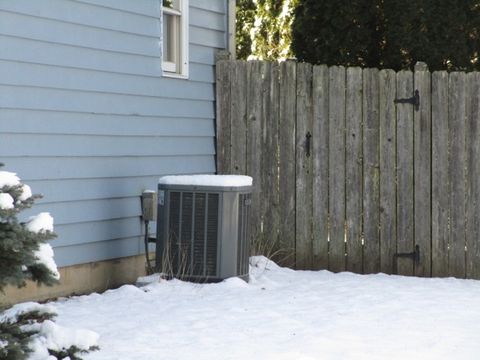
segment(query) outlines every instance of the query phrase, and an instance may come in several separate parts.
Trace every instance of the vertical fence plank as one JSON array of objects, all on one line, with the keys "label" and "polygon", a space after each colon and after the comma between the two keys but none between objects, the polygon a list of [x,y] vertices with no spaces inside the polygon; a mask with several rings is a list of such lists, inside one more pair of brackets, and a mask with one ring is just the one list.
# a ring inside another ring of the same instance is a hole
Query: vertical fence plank
[{"label": "vertical fence plank", "polygon": [[312,122],[313,113],[312,108],[312,64],[300,63],[297,66],[297,75],[296,140],[296,245],[296,268],[301,269],[311,269],[312,265],[312,208],[313,204],[312,187],[313,183],[311,154],[312,150],[311,146]]},{"label": "vertical fence plank", "polygon": [[[414,251],[414,223],[413,192],[413,117],[413,106],[410,104],[396,104],[397,118],[397,223],[397,252],[404,253]],[[413,94],[413,74],[409,71],[401,71],[397,73],[397,98],[410,98]],[[406,258],[396,258],[397,273],[401,275],[413,275],[414,271],[412,259]]]},{"label": "vertical fence plank", "polygon": [[414,202],[414,227],[415,245],[418,245],[420,252],[420,260],[418,264],[415,264],[415,275],[420,276],[431,276],[431,166],[431,77],[426,64],[420,62],[415,65],[414,82],[414,88],[419,91],[420,102],[418,111],[414,111]]},{"label": "vertical fence plank", "polygon": [[479,163],[480,149],[480,72],[468,73],[467,84],[467,95],[468,101],[467,112],[467,167],[467,203],[466,220],[467,224],[466,239],[467,246],[466,277],[471,278],[480,279],[480,179],[480,163]]},{"label": "vertical fence plank", "polygon": [[238,174],[246,174],[246,145],[247,123],[246,117],[247,107],[247,73],[246,62],[242,61],[234,61],[232,64],[231,103],[231,135],[230,139],[231,147],[231,173]]},{"label": "vertical fence plank", "polygon": [[341,271],[345,270],[345,165],[345,68],[341,66],[332,66],[329,70],[329,195],[330,199],[329,204],[330,228],[329,261],[329,270],[334,271]]},{"label": "vertical fence plank", "polygon": [[364,158],[363,167],[363,189],[364,193],[363,200],[363,218],[364,240],[364,272],[369,273],[380,272],[380,250],[379,227],[380,216],[379,215],[380,187],[379,178],[379,116],[379,71],[376,69],[363,69],[363,117],[364,121],[363,136],[363,154]]},{"label": "vertical fence plank", "polygon": [[[282,220],[279,233],[281,248],[290,249],[294,254],[295,248],[295,146],[296,132],[295,128],[296,108],[296,63],[291,61],[280,63],[279,108],[280,106],[279,123],[279,128],[280,174],[279,178],[280,192],[279,196],[280,202],[280,217]],[[295,266],[295,258],[293,255],[287,265]]]},{"label": "vertical fence plank", "polygon": [[325,65],[313,66],[313,83],[312,87],[313,113],[312,138],[313,186],[313,269],[328,269],[328,203],[329,199],[328,192],[328,147],[329,125],[328,105],[329,101],[328,92],[328,67]]},{"label": "vertical fence plank", "polygon": [[262,231],[262,207],[265,202],[264,193],[261,179],[262,167],[262,125],[264,112],[263,109],[263,91],[264,81],[266,74],[266,63],[258,61],[250,61],[246,63],[247,79],[247,113],[246,117],[247,121],[246,160],[246,174],[252,176],[254,183],[254,187],[252,195],[251,217],[250,230],[251,243],[254,250],[257,244],[263,244]]},{"label": "vertical fence plank", "polygon": [[358,273],[363,273],[362,221],[362,165],[362,93],[363,89],[362,68],[347,68],[346,77],[346,191],[346,252],[347,256],[346,261],[346,270]]},{"label": "vertical fence plank", "polygon": [[264,104],[263,108],[265,112],[264,117],[264,122],[262,126],[262,143],[264,148],[262,152],[262,187],[264,194],[263,198],[264,202],[262,210],[263,226],[263,236],[271,251],[275,255],[274,260],[282,264],[289,253],[280,248],[278,236],[280,222],[279,212],[280,208],[279,197],[279,156],[278,145],[279,117],[278,86],[279,66],[277,62],[268,64],[266,79],[264,81]]},{"label": "vertical fence plank", "polygon": [[466,75],[462,72],[451,72],[449,78],[449,110],[450,150],[449,176],[450,178],[450,224],[449,275],[461,278],[465,278],[465,175],[464,171],[465,163],[465,126],[466,104]]},{"label": "vertical fence plank", "polygon": [[230,150],[231,108],[231,66],[232,62],[227,60],[221,60],[216,63],[216,155],[217,173],[222,174],[226,174],[230,173],[230,159],[231,155]]},{"label": "vertical fence plank", "polygon": [[449,231],[449,211],[450,197],[448,171],[449,128],[448,121],[448,73],[445,71],[441,71],[432,73],[432,167],[432,260],[432,276],[438,277],[443,276],[448,276],[448,253]]},{"label": "vertical fence plank", "polygon": [[394,272],[394,255],[396,251],[396,161],[396,114],[394,100],[396,96],[396,73],[392,70],[382,70],[379,74],[379,78],[380,98],[379,102],[380,130],[380,239],[381,243],[380,250],[380,271],[386,273],[390,274]]}]

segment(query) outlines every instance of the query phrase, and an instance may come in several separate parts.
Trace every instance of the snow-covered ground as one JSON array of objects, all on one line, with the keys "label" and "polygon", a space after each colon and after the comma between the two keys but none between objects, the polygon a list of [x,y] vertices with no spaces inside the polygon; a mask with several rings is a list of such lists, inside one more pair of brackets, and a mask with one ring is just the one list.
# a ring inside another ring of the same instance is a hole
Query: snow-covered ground
[{"label": "snow-covered ground", "polygon": [[50,304],[59,314],[57,323],[64,326],[89,329],[98,333],[101,350],[87,355],[84,359],[176,359],[195,360],[260,359],[264,360],[319,359],[480,359],[480,281],[449,279],[428,279],[382,275],[357,275],[349,273],[334,274],[326,271],[295,271],[277,266],[263,257],[252,258],[251,279],[249,284],[235,278],[216,284],[193,284],[176,280],[155,282],[145,287],[124,286],[116,290],[58,301]]}]

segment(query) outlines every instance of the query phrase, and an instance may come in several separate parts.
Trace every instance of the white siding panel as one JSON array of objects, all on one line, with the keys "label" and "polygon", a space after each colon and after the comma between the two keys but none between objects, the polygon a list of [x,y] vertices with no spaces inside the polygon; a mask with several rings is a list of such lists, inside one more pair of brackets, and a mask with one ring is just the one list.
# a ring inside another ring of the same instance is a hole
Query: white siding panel
[{"label": "white siding panel", "polygon": [[99,28],[114,30],[134,34],[159,37],[159,22],[158,17],[147,18],[143,15],[136,15],[132,13],[127,13],[121,10],[95,6],[90,4],[72,1],[58,0],[38,0],[34,1],[30,0],[0,0],[0,10],[4,10],[26,15],[30,15],[75,24],[81,24]]},{"label": "white siding panel", "polygon": [[[61,153],[62,157],[110,156],[114,157],[125,156],[158,156],[193,155],[215,155],[213,137],[175,137],[157,136],[145,137],[119,136],[63,135],[29,134],[9,134],[2,137],[0,144],[0,154],[5,157],[12,156],[46,157],[59,156],[59,149],[64,148]],[[17,144],[24,144],[19,150]]]},{"label": "white siding panel", "polygon": [[213,118],[214,110],[212,102],[200,100],[155,98],[129,95],[121,95],[101,92],[95,93],[83,91],[62,90],[36,87],[18,86],[0,85],[0,107],[11,108],[18,108],[61,111],[75,111],[108,114],[118,114],[131,115],[140,114],[150,116],[168,116],[193,117],[198,114]]},{"label": "white siding panel", "polygon": [[208,10],[208,11],[217,13],[222,14],[226,14],[227,12],[227,2],[225,1],[211,0],[190,0],[190,6],[196,8]]},{"label": "white siding panel", "polygon": [[[157,57],[160,57],[159,39],[156,37],[149,37],[141,35],[137,35],[79,25],[26,15],[0,11],[0,16],[2,20],[0,23],[0,33],[7,35],[52,43],[66,45],[70,45],[100,50],[104,50]],[[17,24],[23,24],[23,26],[14,26]]]},{"label": "white siding panel", "polygon": [[42,204],[61,202],[67,202],[88,200],[130,197],[139,196],[144,189],[157,190],[159,175],[147,176],[142,177],[138,176],[115,178],[96,178],[74,179],[33,180],[28,180],[33,192],[37,194],[42,194],[44,197],[36,202]]},{"label": "white siding panel", "polygon": [[140,176],[158,176],[162,174],[188,174],[211,173],[215,172],[215,167],[211,155],[199,155],[197,156],[173,156],[151,157],[97,157],[73,158],[55,157],[43,158],[21,157],[0,157],[0,162],[7,165],[4,169],[18,173],[21,178],[27,182],[31,180],[46,180],[96,178],[110,178]]},{"label": "white siding panel", "polygon": [[131,237],[133,238],[116,239],[112,239],[108,241],[101,241],[93,243],[87,243],[70,246],[64,246],[55,248],[55,261],[59,267],[98,261],[108,259],[118,258],[136,255],[143,253],[143,240],[139,237]]},{"label": "white siding panel", "polygon": [[[160,12],[160,8],[161,0],[72,0],[82,3],[90,4],[95,6],[124,11],[132,14],[136,14],[143,15],[147,17],[157,17]],[[209,1],[215,2],[218,0],[206,0]]]},{"label": "white siding panel", "polygon": [[0,0],[0,130],[0,162],[6,165],[4,170],[16,172],[36,192],[45,196],[23,216],[48,210],[54,217],[59,237],[53,241],[57,263],[64,266],[139,254],[143,252],[140,194],[144,189],[155,189],[161,175],[215,173],[214,134],[214,111],[215,53],[226,46],[226,0],[190,0],[190,76],[188,80],[162,77],[160,50],[160,0]]},{"label": "white siding panel", "polygon": [[214,124],[212,119],[208,117],[202,118],[200,114],[190,118],[172,117],[152,117],[141,115],[117,115],[95,114],[84,112],[52,111],[27,110],[23,109],[0,109],[0,133],[56,134],[77,135],[109,135],[116,136],[121,135],[144,136],[160,135],[167,136],[214,136]]},{"label": "white siding panel", "polygon": [[190,24],[194,26],[218,31],[223,32],[225,27],[226,19],[226,15],[222,13],[217,13],[203,9],[196,8],[192,7],[189,15],[190,17]]},{"label": "white siding panel", "polygon": [[0,33],[0,47],[7,50],[0,52],[0,59],[63,66],[104,71],[161,77],[161,65],[160,58],[147,56],[113,52],[45,42],[3,35]]},{"label": "white siding panel", "polygon": [[138,76],[65,67],[0,60],[0,84],[22,86],[29,86],[110,93],[115,94],[125,94],[138,95],[150,97],[177,98],[214,101],[213,81],[213,70],[211,66],[198,64],[191,64],[192,77],[199,81],[185,81],[181,79],[171,79],[169,87],[160,86],[158,78],[154,77]]}]

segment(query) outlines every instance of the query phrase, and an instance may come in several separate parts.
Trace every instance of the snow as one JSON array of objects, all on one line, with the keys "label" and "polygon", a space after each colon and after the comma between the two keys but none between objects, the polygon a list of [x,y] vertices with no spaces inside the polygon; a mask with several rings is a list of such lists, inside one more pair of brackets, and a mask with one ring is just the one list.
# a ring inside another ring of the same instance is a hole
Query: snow
[{"label": "snow", "polygon": [[[45,321],[22,326],[22,330],[27,331],[33,330],[38,332],[32,339],[29,344],[32,352],[29,356],[29,360],[52,360],[57,358],[49,356],[48,349],[56,350],[67,349],[73,345],[81,349],[87,349],[98,344],[99,335],[92,331],[81,329],[74,329],[67,327],[61,326],[50,320]],[[33,302],[27,302],[13,306],[0,315],[0,321],[10,320],[15,321],[21,314],[32,311],[38,311],[41,315],[46,313],[55,314],[55,308],[50,305],[44,305]],[[4,347],[8,344],[4,342]]]},{"label": "snow", "polygon": [[1,313],[0,314],[0,322],[4,322],[7,320],[12,321],[16,321],[19,315],[32,311],[36,311],[40,314],[55,313],[55,308],[50,305],[45,305],[34,302],[26,302],[15,305]]},{"label": "snow", "polygon": [[[57,325],[56,323],[50,320],[46,320],[46,321],[27,326],[25,326],[25,330],[34,330],[39,331],[39,335],[35,336],[35,339],[31,342],[30,347],[33,351],[29,358],[31,360],[42,360],[46,359],[50,360],[47,349],[58,351],[62,349],[67,349],[72,346],[76,346],[81,349],[87,349],[97,344],[99,336],[98,334],[92,331],[83,329],[73,329]],[[52,359],[57,359],[53,357]]]},{"label": "snow", "polygon": [[47,212],[42,212],[34,216],[30,217],[26,225],[26,227],[29,231],[33,232],[38,233],[49,231],[53,231],[53,219],[49,213]]},{"label": "snow", "polygon": [[253,178],[249,176],[237,175],[174,175],[170,176],[164,176],[159,179],[159,184],[172,185],[182,185],[205,186],[232,187],[236,187],[251,186],[253,182]]},{"label": "snow", "polygon": [[6,193],[0,193],[0,209],[13,209],[14,207],[14,200],[12,196],[10,194]]},{"label": "snow", "polygon": [[[45,265],[51,272],[54,277],[58,280],[60,277],[56,264],[54,260],[54,253],[52,248],[50,244],[44,243],[39,245],[39,249],[35,251],[35,255],[37,262]],[[47,212],[42,212],[37,215],[30,217],[27,223],[26,222],[26,227],[29,231],[39,233],[49,231],[53,232],[53,219],[51,215]]]},{"label": "snow", "polygon": [[32,193],[31,189],[29,185],[23,184],[22,189],[22,193],[18,199],[18,200],[23,201],[24,201],[31,197],[32,195]]},{"label": "snow", "polygon": [[16,186],[20,184],[20,180],[15,173],[10,172],[6,171],[0,171],[0,189],[4,187],[5,186],[10,186],[8,187]]},{"label": "snow", "polygon": [[85,355],[85,359],[194,359],[198,360],[259,359],[273,360],[308,359],[453,359],[478,359],[480,352],[480,280],[431,279],[384,275],[358,275],[346,272],[336,274],[325,271],[296,271],[278,266],[264,257],[255,257],[251,259],[250,280],[248,284],[237,278],[232,278],[217,284],[195,284],[175,280],[167,281],[159,279],[142,288],[127,285],[104,293],[64,299],[51,304],[59,315],[57,321],[60,326],[87,328],[99,334],[100,351]]},{"label": "snow", "polygon": [[54,260],[54,252],[50,244],[46,243],[41,243],[38,250],[34,252],[35,257],[38,263],[45,265],[50,271],[55,279],[60,280],[60,274],[58,271],[57,266]]}]

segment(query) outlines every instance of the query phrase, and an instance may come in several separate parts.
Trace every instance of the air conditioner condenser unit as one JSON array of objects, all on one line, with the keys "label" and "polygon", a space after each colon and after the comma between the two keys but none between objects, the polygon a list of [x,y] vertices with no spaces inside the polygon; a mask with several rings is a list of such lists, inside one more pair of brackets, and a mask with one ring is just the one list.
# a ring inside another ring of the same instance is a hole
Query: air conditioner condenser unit
[{"label": "air conditioner condenser unit", "polygon": [[205,282],[213,282],[236,276],[248,281],[249,263],[249,233],[252,178],[247,176],[225,175],[194,175],[190,176],[167,176],[160,178],[158,189],[157,233],[156,242],[156,270],[170,276],[190,281]]}]

